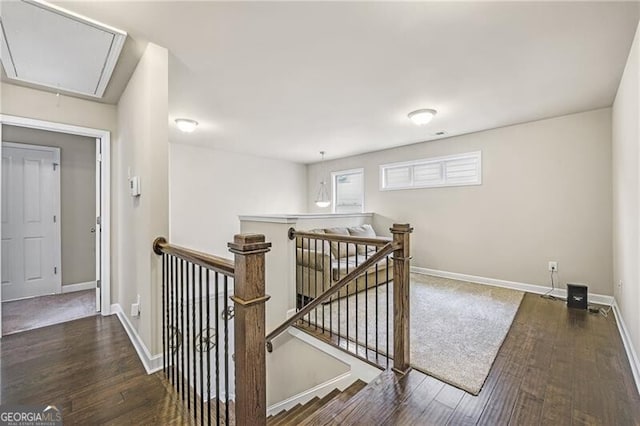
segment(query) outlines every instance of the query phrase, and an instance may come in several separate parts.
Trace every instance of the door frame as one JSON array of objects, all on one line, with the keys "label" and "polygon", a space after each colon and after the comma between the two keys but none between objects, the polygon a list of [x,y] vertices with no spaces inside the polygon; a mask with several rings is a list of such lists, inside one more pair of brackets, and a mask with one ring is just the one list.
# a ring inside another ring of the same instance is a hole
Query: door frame
[{"label": "door frame", "polygon": [[[62,272],[61,263],[61,252],[62,248],[61,237],[61,190],[60,173],[57,173],[54,182],[54,191],[55,193],[53,210],[57,219],[54,224],[54,236],[57,246],[54,255],[54,261],[61,273]],[[10,148],[50,152],[54,154],[54,161],[59,167],[60,163],[60,148],[41,145],[34,145],[23,143],[5,142],[0,140],[0,154],[3,147]],[[62,294],[62,283],[61,274],[57,275],[56,294]],[[2,299],[1,290],[0,292],[0,302]],[[1,222],[0,229],[1,231]],[[1,317],[0,324],[1,326]]]},{"label": "door frame", "polygon": [[[111,314],[110,281],[111,270],[110,266],[111,262],[111,220],[110,215],[111,207],[110,203],[111,199],[111,172],[111,136],[110,131],[29,118],[0,114],[0,124],[9,125],[76,135],[85,136],[100,140],[101,154],[101,168],[100,176],[96,176],[102,186],[100,198],[101,224],[102,233],[101,242],[101,260],[99,265],[101,273],[101,315],[106,316]],[[0,302],[0,330],[2,319]],[[0,125],[0,141],[2,135]],[[0,290],[0,301],[2,300]]]}]

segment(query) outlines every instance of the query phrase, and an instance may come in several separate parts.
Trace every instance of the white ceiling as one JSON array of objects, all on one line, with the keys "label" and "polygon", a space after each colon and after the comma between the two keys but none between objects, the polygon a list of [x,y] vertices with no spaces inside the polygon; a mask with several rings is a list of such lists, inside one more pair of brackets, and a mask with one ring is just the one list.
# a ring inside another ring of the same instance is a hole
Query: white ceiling
[{"label": "white ceiling", "polygon": [[[202,123],[195,133],[183,134],[172,128],[171,140],[302,162],[318,162],[320,149],[327,151],[327,159],[435,139],[434,132],[445,130],[449,136],[592,109],[611,106],[639,18],[640,3],[518,2],[347,3],[343,2],[100,2],[55,2],[61,6],[126,31],[135,39],[153,42],[170,49],[170,118],[189,117]],[[439,113],[429,125],[418,128],[405,117],[409,111],[421,108],[436,108]]]}]

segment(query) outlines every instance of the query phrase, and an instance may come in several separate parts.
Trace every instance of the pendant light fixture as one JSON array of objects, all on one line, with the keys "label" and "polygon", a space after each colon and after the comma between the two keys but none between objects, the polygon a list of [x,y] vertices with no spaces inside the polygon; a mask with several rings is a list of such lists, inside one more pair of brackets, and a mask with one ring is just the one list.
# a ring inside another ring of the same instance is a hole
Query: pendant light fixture
[{"label": "pendant light fixture", "polygon": [[315,203],[318,207],[323,208],[328,207],[331,203],[328,192],[325,179],[324,180],[325,175],[324,166],[324,157],[325,151],[320,151],[321,157],[322,157],[320,170],[321,172],[321,180],[320,184]]}]

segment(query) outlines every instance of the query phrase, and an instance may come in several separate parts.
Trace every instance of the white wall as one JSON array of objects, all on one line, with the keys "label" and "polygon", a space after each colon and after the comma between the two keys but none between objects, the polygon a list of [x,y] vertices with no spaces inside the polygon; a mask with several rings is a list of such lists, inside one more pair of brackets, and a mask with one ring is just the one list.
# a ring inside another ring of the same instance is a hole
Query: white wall
[{"label": "white wall", "polygon": [[613,106],[612,122],[613,138],[613,250],[614,259],[613,273],[615,297],[634,346],[636,353],[640,353],[640,180],[640,25],[639,25]]},{"label": "white wall", "polygon": [[[412,235],[412,265],[439,270],[539,285],[550,285],[547,261],[559,261],[559,276],[562,287],[568,282],[586,283],[592,293],[612,295],[611,212],[611,110],[607,108],[386,150],[327,162],[324,167],[327,172],[364,167],[365,176],[365,211],[376,212],[374,227],[379,231],[386,231],[393,222],[410,223],[416,229]],[[481,150],[483,157],[483,184],[476,186],[386,191],[379,191],[379,164]],[[319,180],[320,164],[315,164],[308,167],[308,205],[311,212],[324,211],[313,204]]]},{"label": "white wall", "polygon": [[[161,352],[161,344],[158,337],[161,331],[160,273],[159,258],[152,252],[152,241],[158,236],[167,235],[169,227],[168,215],[168,53],[166,49],[149,43],[118,103],[118,134],[113,155],[114,161],[114,192],[113,207],[117,218],[116,239],[113,260],[117,267],[113,285],[117,288],[115,301],[120,304],[152,355]],[[132,176],[139,176],[141,180],[141,196],[135,198],[128,195],[129,170]],[[141,296],[141,314],[139,318],[131,318],[129,306],[136,301],[137,295]]]},{"label": "white wall", "polygon": [[0,113],[4,114],[43,120],[110,131],[114,133],[117,128],[117,119],[116,106],[62,95],[56,97],[56,94],[0,82]]},{"label": "white wall", "polygon": [[176,244],[224,257],[231,258],[226,245],[240,230],[239,214],[298,213],[306,208],[306,169],[304,165],[188,145],[170,143],[170,216],[171,230],[170,241]]},{"label": "white wall", "polygon": [[61,225],[62,262],[61,267],[62,285],[94,282],[96,278],[95,251],[95,235],[90,229],[96,227],[96,142],[95,138],[6,125],[2,125],[2,141],[36,145],[60,147]]}]

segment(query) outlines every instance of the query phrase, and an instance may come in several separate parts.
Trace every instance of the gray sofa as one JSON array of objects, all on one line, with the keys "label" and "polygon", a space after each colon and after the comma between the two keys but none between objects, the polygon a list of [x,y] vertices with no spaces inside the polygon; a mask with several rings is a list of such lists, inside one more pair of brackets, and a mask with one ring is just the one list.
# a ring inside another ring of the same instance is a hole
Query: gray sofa
[{"label": "gray sofa", "polygon": [[[296,244],[296,278],[298,295],[313,299],[334,284],[357,266],[361,264],[376,251],[376,247],[372,246],[358,245],[357,249],[353,243],[331,242],[302,238],[298,238]],[[393,280],[393,266],[391,258],[389,258],[388,267],[385,258],[375,266],[369,268],[367,274],[361,276],[340,291],[338,297],[343,297],[387,282]],[[310,233],[339,235],[372,238],[377,236],[371,225],[361,225],[361,226],[315,229],[306,232]]]}]

